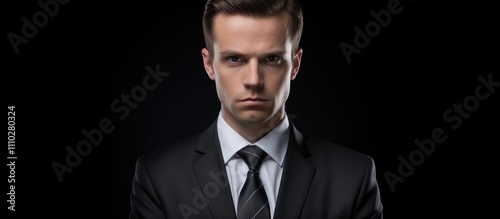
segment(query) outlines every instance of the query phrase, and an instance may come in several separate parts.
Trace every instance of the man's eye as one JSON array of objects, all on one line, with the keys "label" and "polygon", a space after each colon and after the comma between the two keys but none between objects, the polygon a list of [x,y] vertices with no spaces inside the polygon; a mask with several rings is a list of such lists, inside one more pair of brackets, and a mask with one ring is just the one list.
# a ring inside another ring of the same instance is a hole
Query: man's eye
[{"label": "man's eye", "polygon": [[266,61],[264,62],[270,65],[278,65],[282,62],[282,58],[278,56],[274,55],[273,55],[266,57],[264,61]]},{"label": "man's eye", "polygon": [[235,56],[229,56],[231,57],[227,57],[226,60],[227,61],[230,63],[237,63],[242,61],[239,57]]}]

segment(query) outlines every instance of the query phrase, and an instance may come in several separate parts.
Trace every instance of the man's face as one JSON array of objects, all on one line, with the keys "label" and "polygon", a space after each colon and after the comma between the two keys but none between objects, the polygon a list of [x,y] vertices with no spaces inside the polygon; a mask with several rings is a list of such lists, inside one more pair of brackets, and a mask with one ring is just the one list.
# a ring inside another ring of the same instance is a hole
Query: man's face
[{"label": "man's face", "polygon": [[290,28],[290,20],[286,12],[281,14],[267,17],[253,17],[238,15],[219,14],[214,19],[214,57],[210,59],[208,51],[204,48],[202,52],[205,68],[209,77],[215,81],[218,96],[222,104],[222,115],[227,122],[237,122],[248,125],[265,123],[274,116],[283,116],[285,103],[290,91],[290,83],[295,77],[299,69],[302,50],[292,51],[292,39],[288,32]]}]

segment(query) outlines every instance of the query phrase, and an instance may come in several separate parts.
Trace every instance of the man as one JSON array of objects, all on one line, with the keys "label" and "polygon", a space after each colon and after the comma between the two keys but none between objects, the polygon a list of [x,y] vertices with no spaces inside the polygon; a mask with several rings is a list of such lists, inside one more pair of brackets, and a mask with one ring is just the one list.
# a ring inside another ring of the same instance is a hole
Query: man
[{"label": "man", "polygon": [[206,47],[202,49],[203,63],[209,78],[215,81],[216,89],[221,105],[219,116],[207,130],[200,134],[143,156],[137,161],[131,196],[131,218],[269,218],[280,219],[305,218],[309,219],[324,218],[384,218],[373,158],[356,151],[300,133],[285,113],[285,103],[289,95],[291,80],[295,79],[299,70],[303,52],[299,45],[303,22],[301,8],[296,0],[209,0],[206,5],[203,23]]}]

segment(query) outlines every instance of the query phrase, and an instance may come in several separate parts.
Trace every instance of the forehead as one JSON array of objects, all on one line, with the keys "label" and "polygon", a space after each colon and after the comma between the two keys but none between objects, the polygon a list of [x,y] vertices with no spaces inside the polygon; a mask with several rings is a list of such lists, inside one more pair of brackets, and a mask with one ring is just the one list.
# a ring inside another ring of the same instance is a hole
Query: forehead
[{"label": "forehead", "polygon": [[225,50],[231,50],[253,52],[276,49],[285,50],[291,42],[290,31],[290,19],[286,11],[272,16],[258,17],[235,14],[229,14],[223,13],[216,16],[214,20],[214,26],[213,30],[214,40],[214,45],[216,49]]}]

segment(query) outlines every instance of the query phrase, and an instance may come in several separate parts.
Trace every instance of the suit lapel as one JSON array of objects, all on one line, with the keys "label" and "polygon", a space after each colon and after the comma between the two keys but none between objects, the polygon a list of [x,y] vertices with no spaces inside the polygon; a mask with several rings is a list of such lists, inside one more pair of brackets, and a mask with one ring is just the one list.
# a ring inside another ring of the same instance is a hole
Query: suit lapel
[{"label": "suit lapel", "polygon": [[283,173],[282,177],[275,210],[275,219],[287,219],[298,218],[300,214],[315,172],[315,167],[305,159],[310,156],[310,155],[307,149],[303,144],[302,135],[293,125],[290,120],[290,136],[288,148],[286,154]]},{"label": "suit lapel", "polygon": [[201,191],[205,197],[205,202],[213,218],[235,218],[234,206],[228,181],[225,166],[223,162],[222,155],[217,135],[216,122],[214,122],[211,127],[204,132],[201,136],[196,151],[199,155],[199,159],[193,164],[194,171],[200,187]]}]

